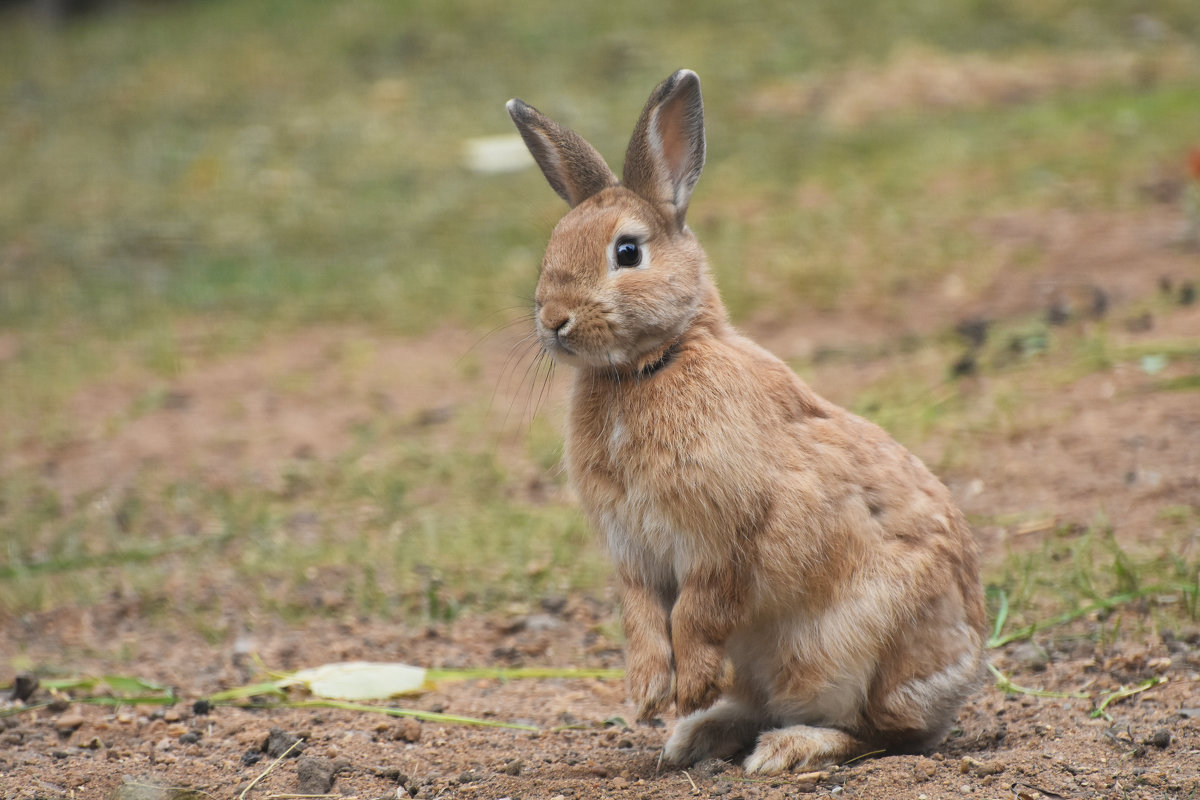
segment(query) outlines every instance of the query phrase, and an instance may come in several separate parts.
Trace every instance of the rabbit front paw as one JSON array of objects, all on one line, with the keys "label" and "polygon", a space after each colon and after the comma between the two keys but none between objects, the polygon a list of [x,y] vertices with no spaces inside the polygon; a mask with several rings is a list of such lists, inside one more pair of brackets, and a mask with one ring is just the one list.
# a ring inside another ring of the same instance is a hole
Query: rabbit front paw
[{"label": "rabbit front paw", "polygon": [[711,645],[702,645],[694,648],[686,659],[679,659],[676,668],[676,684],[675,697],[676,709],[680,715],[687,715],[710,706],[719,698],[723,691],[724,659],[722,648]]},{"label": "rabbit front paw", "polygon": [[674,692],[674,676],[667,659],[651,661],[638,661],[631,664],[627,673],[627,682],[628,690],[638,708],[638,721],[647,721],[660,716],[669,708]]}]

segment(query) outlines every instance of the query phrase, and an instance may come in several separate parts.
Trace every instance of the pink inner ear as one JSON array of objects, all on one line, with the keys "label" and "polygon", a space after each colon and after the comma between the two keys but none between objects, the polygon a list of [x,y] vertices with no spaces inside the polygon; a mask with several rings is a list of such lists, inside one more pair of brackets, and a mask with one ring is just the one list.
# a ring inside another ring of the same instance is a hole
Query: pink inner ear
[{"label": "pink inner ear", "polygon": [[676,96],[659,108],[656,119],[664,161],[669,172],[669,178],[673,184],[678,184],[681,180],[688,149],[688,142],[681,123],[686,113],[677,107],[682,101],[681,96]]}]

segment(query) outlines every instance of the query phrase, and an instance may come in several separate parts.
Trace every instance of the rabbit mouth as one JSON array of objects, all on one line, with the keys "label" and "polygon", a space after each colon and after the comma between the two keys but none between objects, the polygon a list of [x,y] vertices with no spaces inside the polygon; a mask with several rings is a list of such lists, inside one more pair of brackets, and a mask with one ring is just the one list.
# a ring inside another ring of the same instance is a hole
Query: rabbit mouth
[{"label": "rabbit mouth", "polygon": [[549,349],[552,355],[563,355],[574,358],[578,357],[578,353],[556,336]]},{"label": "rabbit mouth", "polygon": [[570,366],[578,368],[604,369],[614,367],[613,353],[607,349],[598,353],[588,349],[582,348],[576,343],[568,343],[559,335],[551,334],[544,338],[542,344],[543,350],[555,360]]},{"label": "rabbit mouth", "polygon": [[544,331],[540,337],[542,349],[553,358],[572,365],[578,365],[585,360],[578,351],[577,347],[567,343],[561,333],[550,331]]}]

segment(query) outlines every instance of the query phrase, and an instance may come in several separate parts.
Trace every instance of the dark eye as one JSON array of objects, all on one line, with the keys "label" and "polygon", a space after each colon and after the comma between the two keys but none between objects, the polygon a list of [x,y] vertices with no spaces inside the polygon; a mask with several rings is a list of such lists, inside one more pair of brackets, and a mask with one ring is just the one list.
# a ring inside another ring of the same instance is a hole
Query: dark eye
[{"label": "dark eye", "polygon": [[638,266],[641,262],[642,258],[642,252],[637,242],[631,239],[622,239],[617,242],[615,249],[615,261],[618,268],[629,268]]}]

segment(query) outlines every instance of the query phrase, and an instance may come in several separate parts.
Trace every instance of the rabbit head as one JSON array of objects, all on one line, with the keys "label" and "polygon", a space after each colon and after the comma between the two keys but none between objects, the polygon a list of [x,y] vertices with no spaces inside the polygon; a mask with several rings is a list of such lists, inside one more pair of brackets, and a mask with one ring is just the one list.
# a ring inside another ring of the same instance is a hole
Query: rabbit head
[{"label": "rabbit head", "polygon": [[556,227],[548,243],[535,296],[535,321],[541,346],[556,359],[578,367],[635,371],[654,361],[682,335],[706,300],[715,298],[702,249],[685,223],[687,205],[704,163],[705,151],[702,98],[697,74],[681,69],[659,85],[649,98],[630,141],[621,182],[587,141],[516,98],[506,106],[527,146],[552,187],[572,207]]}]

